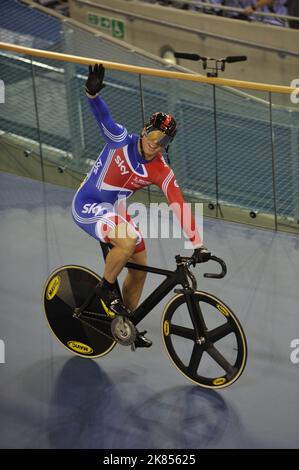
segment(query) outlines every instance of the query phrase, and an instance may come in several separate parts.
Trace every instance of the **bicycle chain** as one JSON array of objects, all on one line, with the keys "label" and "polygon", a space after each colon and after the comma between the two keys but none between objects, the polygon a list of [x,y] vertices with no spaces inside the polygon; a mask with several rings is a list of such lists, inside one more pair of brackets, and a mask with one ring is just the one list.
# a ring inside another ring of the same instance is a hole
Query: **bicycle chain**
[{"label": "bicycle chain", "polygon": [[[96,331],[107,338],[111,340],[115,341],[114,337],[112,336],[107,335],[109,334],[104,333],[98,329],[97,328],[86,321],[79,317],[75,317],[79,320],[84,324],[85,324],[92,329]],[[86,313],[93,313],[91,312],[87,312],[86,310]],[[93,315],[95,315],[94,312]]]},{"label": "bicycle chain", "polygon": [[82,314],[83,313],[86,313],[99,319],[100,321],[100,318],[98,317],[103,316],[101,317],[107,318],[107,315],[106,314],[102,314],[88,311],[87,310],[83,310]]},{"label": "bicycle chain", "polygon": [[[75,317],[79,320],[84,324],[85,324],[92,329],[99,333],[105,337],[118,343],[122,344],[121,342],[116,340],[113,335],[111,336],[103,332],[85,320],[80,317]],[[94,312],[90,312],[90,311],[85,310],[81,313],[86,313],[92,316],[97,317],[98,320],[100,321],[99,315],[102,315]],[[107,317],[107,316],[102,314],[106,319]]]}]

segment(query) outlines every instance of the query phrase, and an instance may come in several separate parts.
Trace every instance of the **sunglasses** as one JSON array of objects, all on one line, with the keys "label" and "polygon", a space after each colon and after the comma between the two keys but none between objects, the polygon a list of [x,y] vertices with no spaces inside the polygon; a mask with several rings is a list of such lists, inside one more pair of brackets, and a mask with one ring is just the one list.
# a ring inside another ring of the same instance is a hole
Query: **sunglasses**
[{"label": "sunglasses", "polygon": [[159,130],[155,129],[153,130],[146,130],[145,129],[144,134],[149,140],[154,141],[155,141],[157,145],[164,148],[168,146],[172,141],[174,136],[170,136]]}]

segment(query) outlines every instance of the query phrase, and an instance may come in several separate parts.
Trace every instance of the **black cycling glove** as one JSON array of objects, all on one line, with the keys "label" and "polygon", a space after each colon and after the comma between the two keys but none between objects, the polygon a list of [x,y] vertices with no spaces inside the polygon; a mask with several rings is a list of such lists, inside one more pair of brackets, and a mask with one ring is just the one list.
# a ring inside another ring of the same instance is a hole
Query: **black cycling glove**
[{"label": "black cycling glove", "polygon": [[211,257],[211,252],[204,246],[199,247],[201,248],[196,248],[193,253],[192,257],[194,260],[194,267],[196,263],[201,263],[209,261],[209,260]]},{"label": "black cycling glove", "polygon": [[85,88],[87,93],[92,96],[95,96],[100,93],[101,89],[105,86],[103,83],[104,76],[105,72],[105,67],[101,64],[95,64],[93,70],[92,65],[89,65],[89,73],[88,78],[86,82]]}]

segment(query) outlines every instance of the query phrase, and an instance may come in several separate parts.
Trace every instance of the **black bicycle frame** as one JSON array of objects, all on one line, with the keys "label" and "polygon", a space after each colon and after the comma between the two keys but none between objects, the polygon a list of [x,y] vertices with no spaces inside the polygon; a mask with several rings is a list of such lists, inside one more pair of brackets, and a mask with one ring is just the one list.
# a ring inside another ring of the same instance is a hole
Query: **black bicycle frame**
[{"label": "black bicycle frame", "polygon": [[[134,325],[136,325],[143,320],[146,315],[176,286],[180,283],[183,287],[183,290],[186,296],[189,297],[188,307],[191,307],[190,296],[188,295],[189,283],[186,272],[185,267],[182,263],[177,265],[177,269],[174,271],[167,270],[128,262],[125,266],[126,268],[158,274],[166,276],[166,279],[139,305],[130,319]],[[109,245],[100,242],[105,260],[109,250]],[[116,282],[120,296],[121,294],[117,280]]]}]

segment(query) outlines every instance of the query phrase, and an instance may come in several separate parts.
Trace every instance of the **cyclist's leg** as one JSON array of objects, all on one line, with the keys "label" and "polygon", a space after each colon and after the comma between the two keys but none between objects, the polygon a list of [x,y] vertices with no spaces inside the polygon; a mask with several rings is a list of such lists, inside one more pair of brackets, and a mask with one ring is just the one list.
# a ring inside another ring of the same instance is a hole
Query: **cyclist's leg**
[{"label": "cyclist's leg", "polygon": [[106,258],[106,262],[104,274],[104,277],[108,282],[113,283],[115,282],[118,275],[133,254],[135,250],[136,245],[137,235],[130,224],[125,221],[117,225],[109,230],[108,242],[112,243],[113,247],[109,252]]},{"label": "cyclist's leg", "polygon": [[[138,264],[146,265],[146,254],[144,241],[136,225],[128,213],[123,212],[121,217],[127,221],[127,226],[122,225],[117,232],[110,230],[109,235],[109,240],[115,245],[110,252],[111,253],[108,266],[106,257],[106,268],[104,276],[109,282],[115,282],[114,277],[110,277],[111,281],[108,278],[117,271],[117,266],[120,271],[127,261],[128,261]],[[146,277],[146,272],[130,269],[129,269],[122,288],[122,293],[125,306],[132,312],[136,309],[143,290],[144,284]],[[119,235],[117,238],[112,236],[116,233]],[[131,250],[131,255],[129,258],[128,255]],[[121,248],[122,253],[118,252]],[[134,245],[132,242],[134,239]]]},{"label": "cyclist's leg", "polygon": [[135,250],[138,234],[134,227],[123,217],[115,213],[110,212],[104,215],[102,219],[97,222],[95,231],[100,239],[113,245],[106,257],[104,274],[102,283],[100,287],[100,295],[103,306],[107,314],[113,315],[113,313],[123,315],[126,310],[123,305],[119,296],[118,292],[115,288],[115,282],[117,277],[129,259],[133,254]]},{"label": "cyclist's leg", "polygon": [[[126,306],[130,311],[134,311],[136,309],[143,290],[144,284],[146,277],[146,272],[136,270],[132,269],[128,269],[128,273],[123,283],[122,290],[123,299]],[[129,225],[137,236],[134,252],[128,261],[138,264],[146,265],[146,254],[144,241],[140,232],[139,231],[137,226],[134,221],[122,205],[119,205],[119,211],[123,218],[125,218]]]},{"label": "cyclist's leg", "polygon": [[[118,214],[113,216],[106,214],[104,223],[99,221],[97,225],[96,231],[101,239],[112,244],[113,248],[109,252],[106,258],[106,263],[104,275],[104,279],[112,284],[116,281],[117,276],[129,260],[142,264],[146,264],[146,258],[144,242],[141,235],[131,217],[127,214],[121,216]],[[137,273],[130,269],[124,284],[125,301],[124,302],[126,307],[131,310],[135,309],[141,296],[146,274],[141,272]],[[135,342],[135,347],[144,347],[149,348],[153,342],[144,336],[147,331],[141,332],[137,331],[137,336]]]},{"label": "cyclist's leg", "polygon": [[[117,213],[110,208],[106,210],[106,203],[100,203],[89,200],[84,199],[76,198],[73,205],[73,218],[78,225],[91,236],[106,243],[110,243],[114,246],[109,252],[106,258],[104,277],[108,283],[113,284],[121,271],[129,259],[134,255],[145,250],[143,239],[134,222],[123,208]],[[139,300],[144,282],[145,274],[139,275],[135,273],[128,277],[124,288],[126,299],[129,305],[135,305]],[[133,289],[133,282],[139,283],[131,302],[129,301],[130,295]],[[145,263],[145,254],[141,260],[140,256],[131,260],[134,262]]]}]

